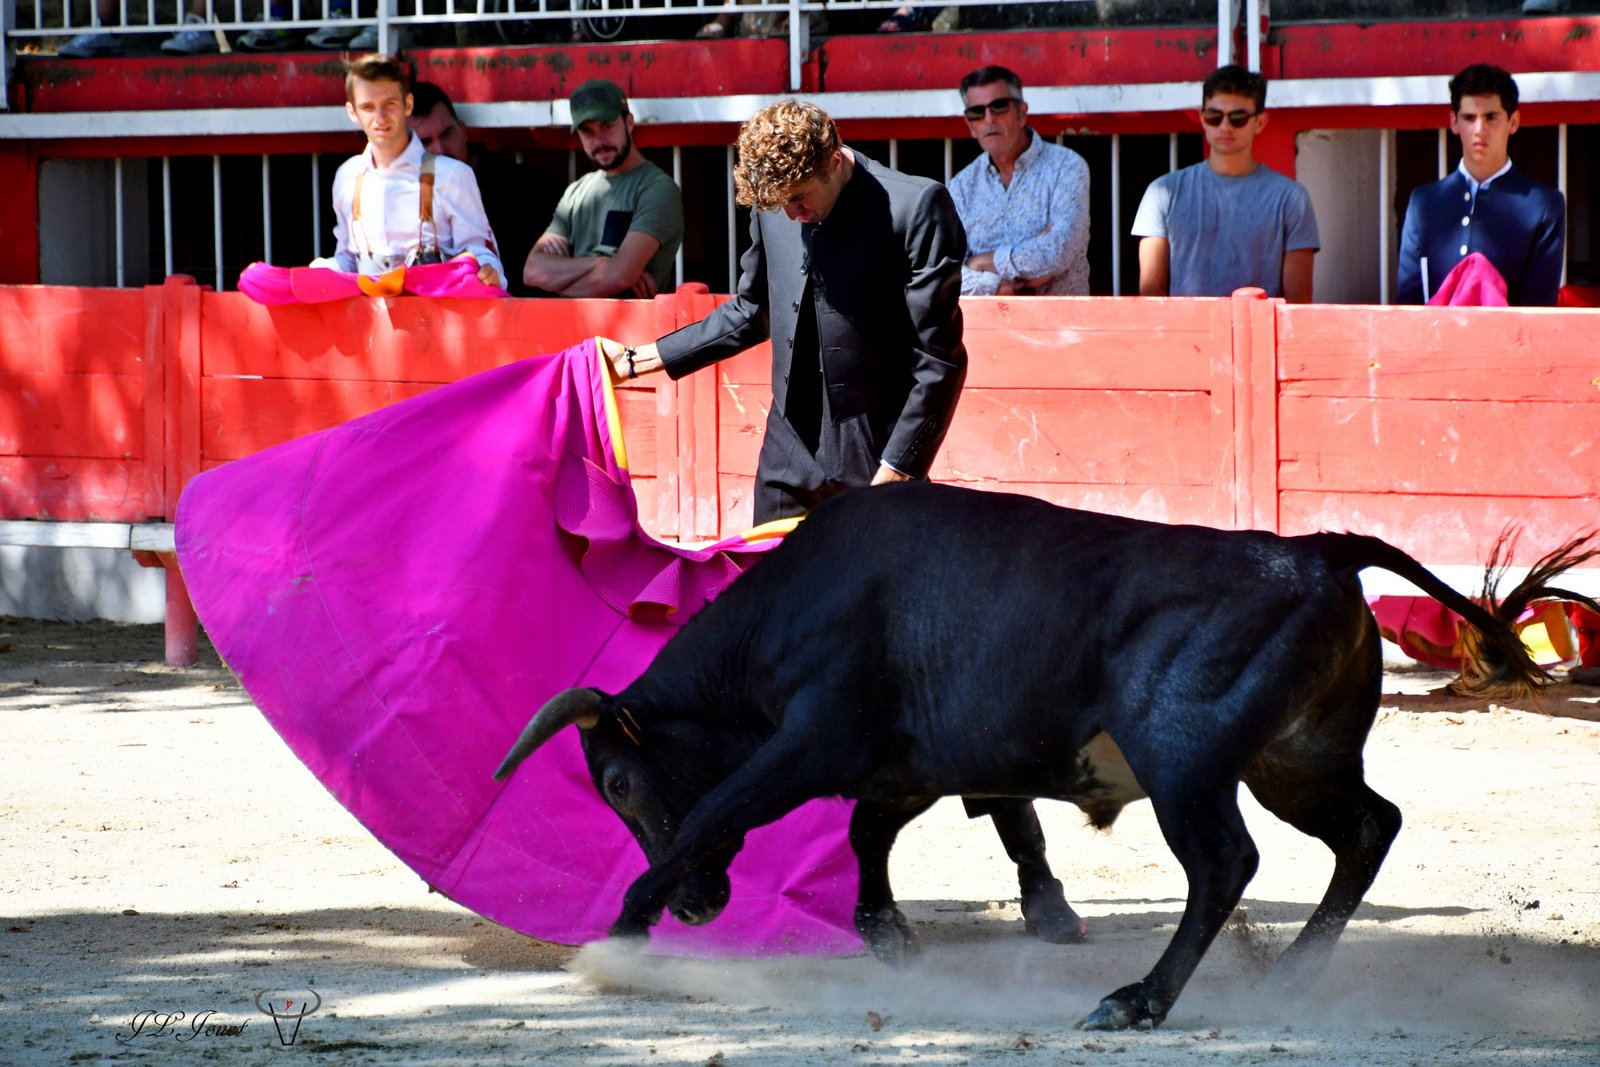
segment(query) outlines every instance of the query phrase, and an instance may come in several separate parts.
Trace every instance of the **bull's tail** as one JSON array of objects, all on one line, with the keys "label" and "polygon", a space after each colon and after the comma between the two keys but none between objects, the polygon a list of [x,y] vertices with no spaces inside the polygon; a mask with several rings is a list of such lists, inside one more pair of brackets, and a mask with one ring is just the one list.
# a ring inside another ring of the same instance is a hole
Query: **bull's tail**
[{"label": "bull's tail", "polygon": [[1499,598],[1496,590],[1510,563],[1518,532],[1510,527],[1496,540],[1485,568],[1481,603],[1456,591],[1403,551],[1375,537],[1326,534],[1329,561],[1339,569],[1359,569],[1376,566],[1404,578],[1466,620],[1476,634],[1467,641],[1468,657],[1453,688],[1465,695],[1525,695],[1552,683],[1554,679],[1536,663],[1510,624],[1535,600],[1552,599],[1576,601],[1600,613],[1600,605],[1588,597],[1551,585],[1561,574],[1600,555],[1600,530],[1578,535],[1538,560],[1508,594]]}]

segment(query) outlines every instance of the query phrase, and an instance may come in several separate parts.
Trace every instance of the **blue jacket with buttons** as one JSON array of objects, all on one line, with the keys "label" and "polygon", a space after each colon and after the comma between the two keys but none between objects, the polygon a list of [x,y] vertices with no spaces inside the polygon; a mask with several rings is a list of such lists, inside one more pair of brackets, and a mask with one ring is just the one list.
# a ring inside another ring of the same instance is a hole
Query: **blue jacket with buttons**
[{"label": "blue jacket with buttons", "polygon": [[[1480,188],[1474,200],[1467,177],[1459,169],[1444,179],[1418,188],[1412,192],[1405,216],[1397,270],[1397,303],[1420,304],[1437,291],[1449,272],[1472,251],[1484,254],[1505,279],[1511,306],[1555,306],[1564,262],[1565,206],[1561,192],[1528,178],[1514,167]],[[1427,261],[1427,295],[1423,292],[1422,259]]]}]

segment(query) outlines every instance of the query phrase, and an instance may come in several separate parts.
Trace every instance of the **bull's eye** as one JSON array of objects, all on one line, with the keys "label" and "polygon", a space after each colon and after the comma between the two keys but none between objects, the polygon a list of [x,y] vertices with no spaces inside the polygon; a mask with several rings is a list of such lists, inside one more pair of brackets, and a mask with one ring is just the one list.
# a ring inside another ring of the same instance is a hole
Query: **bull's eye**
[{"label": "bull's eye", "polygon": [[618,800],[624,800],[629,796],[630,784],[626,775],[615,775],[608,784],[609,790],[614,798]]}]

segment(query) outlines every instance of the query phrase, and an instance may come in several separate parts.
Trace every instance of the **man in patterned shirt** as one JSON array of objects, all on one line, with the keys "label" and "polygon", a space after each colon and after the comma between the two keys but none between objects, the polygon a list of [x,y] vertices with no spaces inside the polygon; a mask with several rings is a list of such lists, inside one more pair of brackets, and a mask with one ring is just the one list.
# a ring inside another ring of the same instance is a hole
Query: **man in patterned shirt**
[{"label": "man in patterned shirt", "polygon": [[1027,126],[1028,105],[1022,100],[1022,80],[1006,67],[988,66],[968,74],[960,83],[965,118],[984,153],[952,178],[949,187],[968,237],[969,254],[962,268],[962,293],[992,295],[1087,295],[1089,291],[1089,168],[1079,154],[1045,140]]}]

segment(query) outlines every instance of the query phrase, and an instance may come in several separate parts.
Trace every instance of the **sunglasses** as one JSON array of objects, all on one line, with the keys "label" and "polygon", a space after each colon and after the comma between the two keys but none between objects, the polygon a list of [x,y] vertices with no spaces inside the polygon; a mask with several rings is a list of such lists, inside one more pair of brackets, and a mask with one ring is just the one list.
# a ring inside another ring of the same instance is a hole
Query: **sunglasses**
[{"label": "sunglasses", "polygon": [[983,118],[987,109],[988,114],[997,115],[1005,113],[1015,104],[1023,103],[1020,99],[1009,97],[1003,97],[990,101],[986,104],[973,105],[964,109],[963,113],[968,122],[977,122]]},{"label": "sunglasses", "polygon": [[1241,110],[1237,110],[1225,113],[1219,110],[1207,108],[1201,111],[1201,119],[1207,125],[1213,127],[1219,127],[1225,118],[1233,129],[1243,128],[1258,112],[1252,112]]}]

